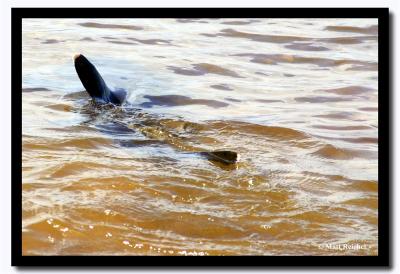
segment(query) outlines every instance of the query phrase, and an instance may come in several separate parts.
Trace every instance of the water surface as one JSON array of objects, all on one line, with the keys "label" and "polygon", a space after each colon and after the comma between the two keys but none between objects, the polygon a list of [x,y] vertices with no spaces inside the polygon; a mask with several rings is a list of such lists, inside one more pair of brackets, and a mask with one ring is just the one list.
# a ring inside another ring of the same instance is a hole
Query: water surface
[{"label": "water surface", "polygon": [[[23,122],[22,163],[23,255],[339,255],[377,255],[377,183],[378,145],[377,19],[45,19],[23,19],[23,83],[22,96]],[[93,62],[111,88],[125,88],[129,93],[127,103],[120,107],[95,105],[85,93],[73,66],[72,56],[79,52]],[[205,159],[194,151],[237,150],[241,159],[236,165],[226,165]],[[328,245],[364,245],[367,248],[329,249]]]}]

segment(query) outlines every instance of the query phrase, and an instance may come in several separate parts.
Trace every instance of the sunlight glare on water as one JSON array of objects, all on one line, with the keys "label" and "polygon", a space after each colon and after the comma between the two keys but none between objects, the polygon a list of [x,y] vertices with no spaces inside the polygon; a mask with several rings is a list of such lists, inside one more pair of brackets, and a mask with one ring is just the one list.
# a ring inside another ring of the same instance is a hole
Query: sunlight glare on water
[{"label": "sunlight glare on water", "polygon": [[[22,141],[23,255],[363,255],[377,255],[377,187],[378,143],[377,19],[23,19]],[[121,107],[92,104],[75,71],[72,56],[81,52],[96,66],[110,88],[124,88],[128,93],[128,101]],[[205,158],[201,151],[232,150],[240,153],[240,162],[228,165]],[[366,248],[334,249],[330,245],[361,245]]]}]

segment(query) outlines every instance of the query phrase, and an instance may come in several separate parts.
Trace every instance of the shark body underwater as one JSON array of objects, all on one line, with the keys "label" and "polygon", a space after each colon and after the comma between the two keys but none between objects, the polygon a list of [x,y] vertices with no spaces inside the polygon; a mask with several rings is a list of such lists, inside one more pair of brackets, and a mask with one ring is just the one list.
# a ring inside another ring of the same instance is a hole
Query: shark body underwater
[{"label": "shark body underwater", "polygon": [[[112,104],[118,106],[123,104],[127,96],[127,92],[123,89],[111,90],[107,85],[102,77],[96,68],[86,57],[81,54],[76,54],[74,57],[74,63],[76,71],[85,89],[90,96],[96,103],[105,104]],[[199,155],[213,162],[220,163],[224,165],[231,165],[237,163],[239,156],[236,152],[227,150],[203,151],[197,148],[193,148],[191,152]],[[185,153],[192,149],[185,149]]]}]

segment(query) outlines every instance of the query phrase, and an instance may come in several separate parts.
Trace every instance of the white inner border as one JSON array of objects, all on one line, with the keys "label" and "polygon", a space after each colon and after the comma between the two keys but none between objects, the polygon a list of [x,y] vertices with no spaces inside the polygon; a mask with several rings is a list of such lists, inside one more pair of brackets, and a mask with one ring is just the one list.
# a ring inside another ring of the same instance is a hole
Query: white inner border
[{"label": "white inner border", "polygon": [[[35,1],[23,0],[0,0],[0,27],[1,31],[0,44],[1,67],[0,76],[2,103],[0,110],[0,118],[2,127],[0,137],[0,204],[0,273],[54,273],[58,272],[67,273],[158,273],[166,272],[177,273],[178,269],[162,270],[116,269],[92,270],[81,268],[81,269],[57,271],[53,269],[46,270],[42,268],[34,270],[19,269],[11,267],[11,159],[11,51],[11,7],[304,7],[389,7],[392,18],[392,45],[393,51],[390,57],[393,62],[392,73],[393,114],[392,118],[393,122],[393,145],[391,149],[393,153],[393,166],[392,195],[392,224],[393,236],[390,240],[393,246],[393,268],[387,272],[383,269],[363,269],[355,270],[347,269],[331,270],[325,269],[331,273],[400,273],[399,265],[400,257],[399,253],[400,242],[395,232],[399,230],[399,224],[400,210],[399,206],[400,196],[398,184],[400,183],[398,170],[400,169],[399,160],[399,148],[395,141],[400,140],[399,131],[400,118],[399,111],[396,107],[400,106],[399,91],[396,87],[398,76],[399,58],[394,49],[398,48],[399,30],[396,22],[399,11],[399,0],[365,0],[361,1],[339,0],[285,0],[273,1],[251,0],[209,0],[195,1],[173,0],[166,1],[158,0],[143,0],[139,1],[119,0],[108,1],[102,0],[89,1],[81,0],[39,0]],[[264,273],[323,272],[319,269],[290,269],[280,270],[276,268],[260,270],[238,269],[233,272],[242,273],[253,272]],[[227,270],[210,269],[191,271],[186,269],[178,272],[215,273],[232,273],[233,269]]]}]

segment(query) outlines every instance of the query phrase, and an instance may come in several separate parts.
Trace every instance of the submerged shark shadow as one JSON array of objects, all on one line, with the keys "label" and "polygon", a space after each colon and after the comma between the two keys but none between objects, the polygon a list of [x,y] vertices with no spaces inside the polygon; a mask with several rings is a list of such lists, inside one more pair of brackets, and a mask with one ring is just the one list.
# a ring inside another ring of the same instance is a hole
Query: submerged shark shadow
[{"label": "submerged shark shadow", "polygon": [[[106,135],[112,136],[113,142],[117,145],[128,148],[149,147],[161,147],[169,146],[176,152],[203,158],[207,159],[212,164],[220,168],[227,170],[235,169],[238,161],[238,153],[227,150],[207,151],[199,147],[190,145],[186,139],[190,138],[194,133],[199,134],[205,126],[196,123],[164,118],[159,115],[153,115],[140,109],[124,106],[120,107],[113,104],[109,104],[99,103],[95,101],[89,101],[80,107],[79,111],[86,119],[82,124],[89,126]],[[172,158],[165,155],[157,155],[161,158],[169,162],[176,161]],[[178,130],[172,126],[168,127],[168,123],[180,129]]]},{"label": "submerged shark shadow", "polygon": [[[78,54],[74,56],[74,63],[76,71],[85,89],[92,99],[91,103],[95,108],[88,107],[81,109],[89,115],[90,120],[102,117],[99,121],[109,120],[105,123],[100,123],[96,125],[97,129],[104,133],[112,135],[115,137],[128,136],[139,132],[148,138],[149,140],[132,141],[131,139],[123,140],[123,138],[116,138],[121,146],[134,146],[146,144],[146,145],[155,144],[167,144],[186,153],[193,153],[205,158],[212,162],[227,165],[237,164],[238,158],[238,153],[227,150],[205,151],[199,148],[190,145],[184,142],[184,138],[177,136],[170,132],[160,123],[159,119],[150,119],[143,112],[132,109],[120,107],[114,107],[122,104],[126,98],[127,93],[124,89],[111,90],[107,85],[93,64],[84,55]],[[130,116],[132,123],[122,123],[126,116]],[[183,100],[180,96],[178,99]],[[216,107],[221,107],[221,104]]]}]

